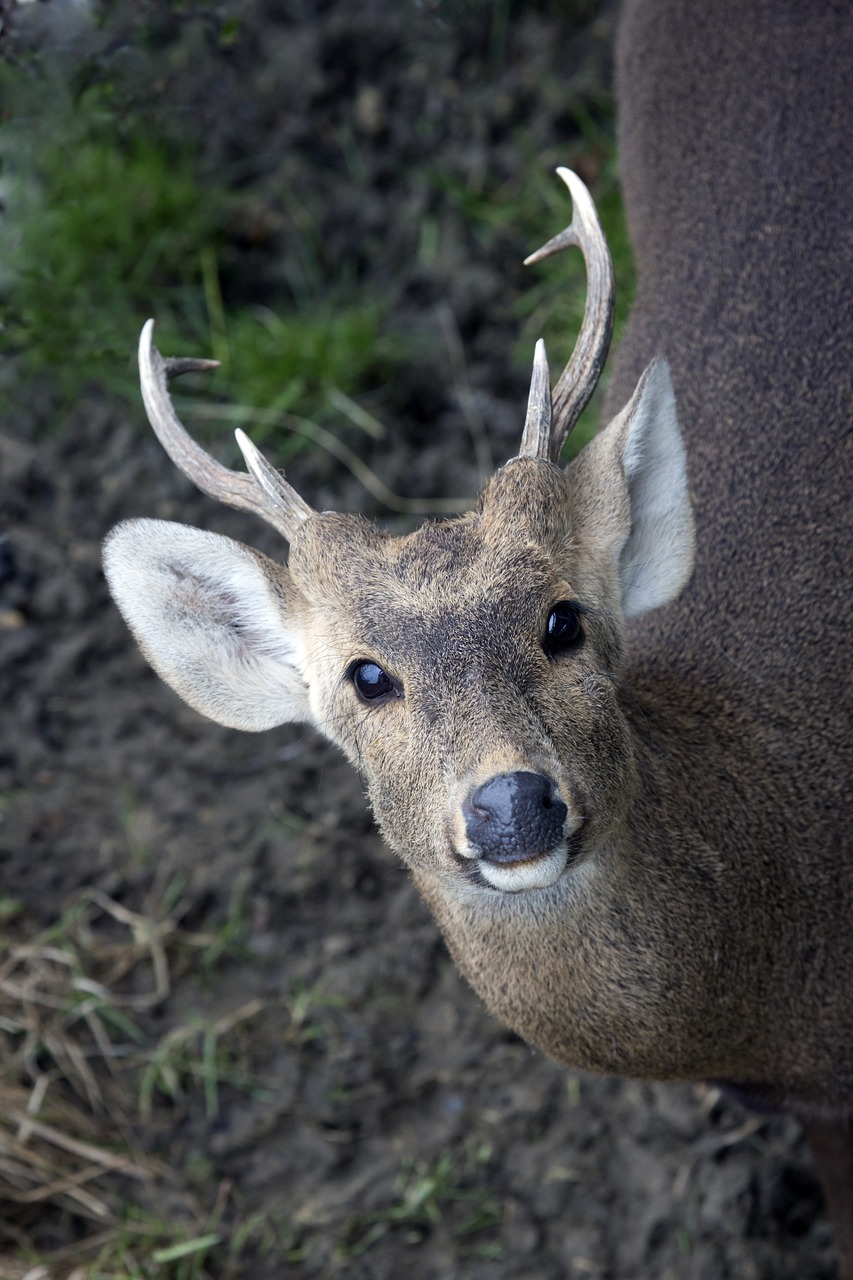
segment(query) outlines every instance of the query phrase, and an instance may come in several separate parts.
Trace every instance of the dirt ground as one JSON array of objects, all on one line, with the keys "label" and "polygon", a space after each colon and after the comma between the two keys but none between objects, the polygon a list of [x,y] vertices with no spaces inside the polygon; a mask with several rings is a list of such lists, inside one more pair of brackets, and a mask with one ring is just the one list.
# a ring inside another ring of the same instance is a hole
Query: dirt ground
[{"label": "dirt ground", "polygon": [[[793,1122],[749,1115],[702,1085],[665,1086],[590,1077],[555,1064],[494,1023],[457,975],[405,872],[375,835],[358,780],[336,753],[300,726],[251,737],[214,726],[183,706],[149,671],[109,599],[100,571],[100,541],[117,520],[141,514],[205,526],[281,555],[272,532],[201,497],[177,474],[140,418],[92,388],[56,421],[52,397],[38,388],[0,430],[0,691],[0,891],[21,906],[6,940],[34,939],[88,893],[91,928],[109,938],[122,928],[107,902],[164,927],[172,988],[137,1017],[150,1046],[184,1026],[220,1026],[217,1098],[183,1069],[181,1091],[154,1090],[149,1115],[94,1107],[98,1141],[144,1153],[158,1172],[142,1182],[114,1172],[110,1191],[145,1214],[197,1224],[216,1212],[220,1234],[253,1221],[237,1261],[223,1243],[193,1275],[438,1280],[828,1280],[835,1273],[817,1183]],[[470,186],[524,183],[526,165],[554,166],[578,136],[568,99],[605,91],[614,12],[593,6],[404,4],[396,0],[255,0],[242,6],[114,5],[98,46],[137,96],[152,85],[150,111],[179,117],[210,164],[224,166],[244,193],[245,221],[227,248],[226,285],[266,300],[281,286],[287,263],[284,193],[316,222],[330,274],[344,263],[395,292],[398,324],[424,335],[417,360],[370,406],[390,428],[366,458],[388,485],[410,496],[474,492],[479,482],[470,419],[482,419],[498,461],[516,450],[527,380],[509,358],[518,329],[510,308],[525,251],[510,227],[484,246],[448,192],[424,177],[431,157]],[[52,1275],[67,1275],[71,1248],[98,1226],[64,1203],[24,1204],[7,1197],[0,1177],[0,1265],[23,1276],[29,1244],[58,1253]],[[313,505],[379,511],[371,498],[325,455],[297,458],[288,476]],[[142,995],[156,979],[142,947],[124,988]],[[428,261],[414,250],[427,219],[439,226],[439,251]],[[50,4],[12,11],[7,21],[51,26]],[[63,57],[75,58],[76,27],[63,8]],[[227,43],[211,31],[240,8],[239,32]],[[115,1087],[135,1088],[131,1061],[114,1067]]]}]

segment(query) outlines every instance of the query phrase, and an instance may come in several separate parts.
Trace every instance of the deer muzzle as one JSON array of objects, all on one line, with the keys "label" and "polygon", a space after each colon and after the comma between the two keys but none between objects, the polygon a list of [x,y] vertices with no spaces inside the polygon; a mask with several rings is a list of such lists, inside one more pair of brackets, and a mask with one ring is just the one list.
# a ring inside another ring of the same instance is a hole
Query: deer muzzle
[{"label": "deer muzzle", "polygon": [[569,838],[579,824],[569,819],[569,808],[562,798],[555,782],[545,774],[521,770],[494,776],[472,790],[462,803],[466,840],[464,856],[474,860],[479,877],[493,888],[511,892],[547,886],[555,882],[564,871],[569,857]]}]

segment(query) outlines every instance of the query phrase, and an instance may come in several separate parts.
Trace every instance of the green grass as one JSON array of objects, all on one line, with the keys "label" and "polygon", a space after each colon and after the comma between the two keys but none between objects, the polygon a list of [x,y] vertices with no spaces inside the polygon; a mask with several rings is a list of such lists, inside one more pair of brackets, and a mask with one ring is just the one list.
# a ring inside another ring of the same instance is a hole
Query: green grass
[{"label": "green grass", "polygon": [[344,1003],[341,998],[326,993],[324,980],[320,980],[309,986],[297,979],[292,985],[289,995],[285,997],[283,1002],[289,1018],[283,1037],[290,1043],[307,1044],[328,1034],[330,1029],[329,1021],[325,1016],[323,1011],[343,1007]]},{"label": "green grass", "polygon": [[[141,421],[134,354],[139,330],[149,315],[157,314],[157,344],[166,354],[213,355],[222,365],[204,388],[207,406],[232,406],[259,441],[267,440],[279,465],[304,448],[324,446],[316,424],[342,420],[341,405],[382,383],[396,366],[418,358],[393,332],[387,299],[371,296],[353,279],[331,279],[320,263],[316,227],[293,223],[293,253],[301,264],[299,288],[270,307],[240,305],[223,296],[219,277],[233,197],[201,173],[189,149],[148,132],[113,109],[110,91],[102,87],[62,101],[62,93],[42,94],[56,106],[35,105],[32,87],[6,125],[0,144],[7,207],[0,278],[3,353],[9,358],[0,385],[0,399],[25,396],[34,379],[48,380],[66,406],[75,401],[90,380],[133,405]],[[512,178],[499,183],[432,164],[428,180],[443,195],[439,211],[420,228],[419,256],[426,265],[435,256],[450,219],[460,221],[484,254],[533,249],[570,220],[570,199],[552,169],[559,162],[591,174],[593,193],[613,256],[618,284],[617,337],[633,290],[633,270],[617,183],[612,106],[606,101],[575,103],[571,113],[578,131],[575,141],[544,158],[521,130],[513,140],[519,159]],[[503,318],[518,327],[515,362],[527,370],[537,337],[546,338],[555,377],[568,356],[581,321],[586,289],[581,254],[569,253],[530,269],[529,284]],[[570,454],[592,434],[599,410],[595,401],[574,432]],[[177,389],[179,404],[188,404],[183,383]]]},{"label": "green grass", "polygon": [[74,398],[89,378],[122,393],[130,381],[129,356],[137,323],[159,294],[175,301],[200,278],[199,250],[215,251],[222,208],[221,194],[203,190],[195,180],[190,155],[141,135],[123,137],[113,116],[85,97],[62,116],[24,111],[5,131],[3,142],[4,176],[9,190],[6,235],[15,252],[3,262],[4,348],[15,357],[21,380],[48,374],[65,398]]},{"label": "green grass", "polygon": [[500,1223],[502,1215],[497,1201],[482,1179],[482,1170],[491,1162],[491,1147],[485,1146],[467,1154],[457,1165],[450,1155],[441,1155],[432,1163],[421,1161],[404,1161],[395,1185],[395,1199],[383,1210],[373,1214],[356,1216],[350,1220],[337,1250],[339,1259],[355,1258],[365,1253],[391,1229],[402,1230],[407,1241],[416,1245],[423,1233],[440,1222],[445,1224],[455,1239],[469,1242],[463,1251],[482,1257],[500,1257],[498,1242],[485,1236]]},{"label": "green grass", "polygon": [[200,1087],[203,1092],[206,1114],[209,1120],[219,1116],[220,1087],[225,1084],[246,1092],[256,1092],[256,1087],[239,1054],[228,1041],[235,1027],[255,1015],[262,1007],[260,1001],[250,1001],[233,1015],[220,1020],[192,1017],[163,1035],[155,1045],[145,1047],[140,1056],[140,1071],[138,1091],[138,1110],[143,1121],[150,1122],[153,1113],[155,1096],[161,1095],[174,1103],[182,1100],[187,1090]]},{"label": "green grass", "polygon": [[[156,313],[158,346],[167,354],[214,355],[223,365],[216,375],[215,394],[241,406],[318,419],[331,416],[335,394],[351,396],[380,379],[396,356],[397,344],[382,335],[383,310],[378,300],[361,294],[348,281],[323,281],[319,269],[307,272],[308,284],[285,310],[231,304],[220,294],[220,260],[232,200],[224,189],[200,177],[193,155],[185,148],[119,121],[100,91],[66,103],[62,112],[31,105],[15,114],[3,133],[1,154],[7,199],[4,239],[14,252],[5,252],[0,282],[3,321],[0,335],[7,364],[0,395],[22,397],[34,379],[48,380],[65,405],[73,402],[90,381],[137,406],[139,400],[134,354],[141,325]],[[317,251],[308,229],[293,231],[304,239],[300,256],[308,262]],[[304,446],[308,435],[290,432],[286,452]]]}]

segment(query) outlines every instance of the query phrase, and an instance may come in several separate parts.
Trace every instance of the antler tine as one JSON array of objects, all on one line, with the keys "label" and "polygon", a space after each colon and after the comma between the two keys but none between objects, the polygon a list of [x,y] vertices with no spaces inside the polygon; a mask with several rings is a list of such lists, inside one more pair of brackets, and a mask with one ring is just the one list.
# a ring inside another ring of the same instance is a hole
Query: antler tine
[{"label": "antler tine", "polygon": [[[235,432],[236,440],[248,468],[267,501],[266,518],[284,531],[286,537],[290,538],[309,515],[314,514],[313,510],[284,479],[280,472],[273,467],[239,427]],[[277,521],[273,518],[274,512],[278,517]]]},{"label": "antler tine", "polygon": [[520,449],[518,456],[538,458],[546,461],[550,459],[552,424],[552,404],[549,369],[544,341],[540,338],[536,343],[527,412]]},{"label": "antler tine", "polygon": [[[140,380],[143,400],[149,421],[162,445],[176,466],[206,494],[233,507],[257,514],[290,541],[304,520],[314,512],[261,455],[242,433],[238,432],[238,441],[252,472],[251,476],[226,468],[207,453],[191,438],[177,417],[167,387],[168,381],[187,372],[212,370],[217,367],[218,361],[189,358],[163,358],[153,343],[154,320],[150,318],[143,327],[139,345]],[[251,459],[244,446],[243,442],[250,447]]]},{"label": "antler tine", "polygon": [[568,188],[573,202],[573,216],[569,226],[524,261],[527,266],[571,246],[579,246],[584,256],[588,277],[586,302],[581,330],[573,353],[554,389],[553,396],[554,419],[551,438],[550,459],[558,462],[563,445],[594,391],[606,360],[612,333],[615,289],[611,257],[590,193],[580,178],[568,168],[560,167],[556,171]]}]

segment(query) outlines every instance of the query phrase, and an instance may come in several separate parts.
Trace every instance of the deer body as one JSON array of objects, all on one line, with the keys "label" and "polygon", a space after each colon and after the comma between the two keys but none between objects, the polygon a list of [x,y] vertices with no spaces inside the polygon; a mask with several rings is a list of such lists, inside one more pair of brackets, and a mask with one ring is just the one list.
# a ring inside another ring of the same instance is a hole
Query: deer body
[{"label": "deer body", "polygon": [[763,1025],[756,1037],[772,1051],[761,1068],[757,1043],[740,1063],[710,1074],[741,1083],[761,1081],[776,1102],[853,1106],[853,854],[850,823],[853,703],[848,622],[853,536],[853,218],[853,107],[848,76],[853,41],[853,13],[847,4],[798,5],[792,0],[691,6],[669,0],[630,0],[623,12],[618,49],[621,172],[638,265],[639,293],[617,360],[609,398],[616,405],[645,359],[662,350],[668,355],[687,444],[699,552],[692,580],[667,610],[642,616],[632,628],[628,684],[670,738],[675,822],[688,816],[724,861],[732,899],[725,944],[743,958],[734,983]]},{"label": "deer body", "polygon": [[674,0],[629,0],[619,40],[623,167],[639,272],[639,294],[610,395],[619,414],[565,471],[556,465],[561,445],[605,355],[608,268],[587,241],[595,236],[583,186],[567,174],[579,223],[545,249],[581,242],[589,267],[592,318],[552,398],[543,353],[538,352],[521,452],[488,483],[475,512],[392,539],[356,517],[313,513],[242,437],[250,478],[220,469],[191,443],[172,412],[165,381],[194,362],[162,362],[145,330],[139,354],[148,415],[172,456],[208,492],[265,515],[291,542],[286,569],[227,539],[151,520],[119,526],[106,545],[106,568],[114,594],[154,666],[193,705],[223,723],[254,730],[296,718],[316,724],[362,770],[381,831],[409,865],[460,969],[501,1020],[558,1059],[595,1070],[662,1079],[715,1078],[756,1100],[804,1114],[829,1193],[847,1276],[853,1275],[853,1144],[821,1153],[823,1117],[853,1112],[853,880],[848,841],[850,684],[845,623],[850,591],[850,431],[853,336],[850,145],[853,129],[846,80],[853,25],[849,8],[726,2],[693,12]]}]

